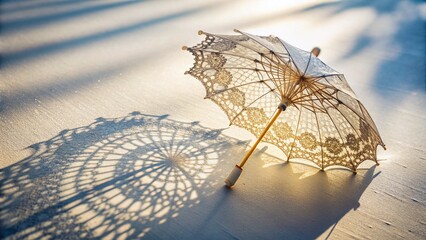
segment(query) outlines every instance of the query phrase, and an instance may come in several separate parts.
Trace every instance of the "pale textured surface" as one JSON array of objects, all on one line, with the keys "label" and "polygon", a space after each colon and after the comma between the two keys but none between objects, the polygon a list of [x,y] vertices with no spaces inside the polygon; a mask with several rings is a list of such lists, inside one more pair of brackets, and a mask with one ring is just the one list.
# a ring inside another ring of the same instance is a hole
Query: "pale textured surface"
[{"label": "pale textured surface", "polygon": [[[2,56],[0,74],[0,185],[0,218],[3,237],[69,237],[136,237],[192,239],[286,239],[326,239],[426,239],[425,157],[426,153],[425,40],[424,22],[426,7],[419,1],[350,1],[338,2],[290,1],[181,1],[121,1],[22,1],[2,1],[0,19],[1,23],[0,50]],[[193,64],[192,56],[180,50],[182,45],[194,45],[201,40],[197,33],[200,28],[209,32],[231,34],[234,28],[259,35],[273,34],[302,49],[322,48],[321,59],[338,71],[344,73],[348,82],[371,115],[388,149],[378,153],[380,167],[372,167],[371,161],[355,176],[349,171],[334,170],[323,173],[312,167],[296,163],[282,164],[284,155],[273,146],[262,144],[246,165],[243,174],[232,191],[223,188],[223,180],[242,156],[254,137],[244,129],[233,127],[227,129],[228,119],[218,106],[204,98],[203,85],[183,73]]]}]

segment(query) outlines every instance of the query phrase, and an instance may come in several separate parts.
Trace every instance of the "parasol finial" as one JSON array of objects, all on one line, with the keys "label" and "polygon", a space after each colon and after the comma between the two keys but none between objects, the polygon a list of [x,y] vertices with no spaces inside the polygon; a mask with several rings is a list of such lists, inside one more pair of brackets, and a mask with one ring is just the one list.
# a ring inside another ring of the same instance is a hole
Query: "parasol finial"
[{"label": "parasol finial", "polygon": [[311,53],[317,57],[318,57],[321,51],[322,50],[318,47],[314,47],[311,51]]}]

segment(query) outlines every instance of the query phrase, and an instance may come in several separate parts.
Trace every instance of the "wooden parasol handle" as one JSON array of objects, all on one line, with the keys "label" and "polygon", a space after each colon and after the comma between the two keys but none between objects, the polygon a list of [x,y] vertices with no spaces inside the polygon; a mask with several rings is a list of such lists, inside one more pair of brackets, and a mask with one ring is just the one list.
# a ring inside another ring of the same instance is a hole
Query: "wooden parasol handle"
[{"label": "wooden parasol handle", "polygon": [[281,112],[285,110],[287,105],[281,104],[280,105],[276,111],[273,116],[270,120],[267,125],[262,132],[254,144],[251,148],[247,153],[238,166],[238,167],[242,168],[249,158],[256,148],[257,146],[260,142],[269,129],[279,116]]}]

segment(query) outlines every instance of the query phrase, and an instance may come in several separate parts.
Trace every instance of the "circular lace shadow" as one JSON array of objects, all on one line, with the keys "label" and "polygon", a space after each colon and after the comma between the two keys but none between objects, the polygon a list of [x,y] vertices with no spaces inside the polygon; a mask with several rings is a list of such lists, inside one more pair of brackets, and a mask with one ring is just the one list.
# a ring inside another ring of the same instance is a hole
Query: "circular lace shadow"
[{"label": "circular lace shadow", "polygon": [[187,123],[171,120],[166,116],[154,116],[141,114],[136,112],[122,118],[110,119],[99,118],[89,126],[63,131],[57,136],[49,140],[31,146],[35,151],[30,157],[1,171],[1,187],[4,197],[0,202],[3,233],[4,237],[21,238],[32,236],[45,236],[79,238],[105,237],[110,238],[132,238],[144,236],[154,224],[160,224],[178,215],[180,209],[191,207],[199,202],[199,196],[207,196],[212,186],[223,181],[216,176],[222,172],[218,164],[231,146],[240,143],[233,139],[222,136],[220,130],[214,130],[203,127],[196,123]]}]

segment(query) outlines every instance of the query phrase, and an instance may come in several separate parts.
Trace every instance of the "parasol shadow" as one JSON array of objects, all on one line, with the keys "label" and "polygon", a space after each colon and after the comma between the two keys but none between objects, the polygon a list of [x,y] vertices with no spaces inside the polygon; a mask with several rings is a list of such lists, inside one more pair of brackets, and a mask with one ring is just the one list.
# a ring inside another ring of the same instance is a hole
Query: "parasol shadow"
[{"label": "parasol shadow", "polygon": [[[197,122],[186,123],[169,119],[168,115],[156,116],[135,112],[121,118],[99,118],[91,125],[63,131],[49,140],[32,145],[33,153],[23,160],[0,171],[0,222],[2,238],[24,239],[44,236],[52,238],[127,238],[227,239],[232,238],[255,239],[299,238],[310,239],[319,236],[335,225],[346,214],[359,206],[358,200],[373,179],[374,167],[357,175],[343,171],[344,177],[332,179],[329,172],[320,172],[301,178],[307,171],[297,170],[303,165],[291,163],[283,164],[276,158],[261,151],[256,151],[250,164],[256,165],[246,169],[238,185],[232,191],[224,186],[223,181],[232,167],[235,159],[245,151],[248,142],[240,141],[223,135],[221,130],[205,128]],[[310,168],[314,172],[319,170]]]},{"label": "parasol shadow", "polygon": [[170,120],[167,115],[155,116],[135,112],[122,118],[107,119],[99,118],[93,123],[87,126],[63,131],[49,140],[32,145],[33,153],[27,158],[0,171],[0,221],[2,238],[24,239],[45,236],[52,238],[125,238],[133,239],[143,237],[155,226],[177,217],[180,211],[198,204],[201,196],[208,196],[212,187],[218,184],[222,185],[222,178],[210,178],[211,173],[222,174],[221,163],[234,147],[240,148],[244,142],[222,136],[221,130],[211,129],[200,126],[198,122],[187,123]]}]

